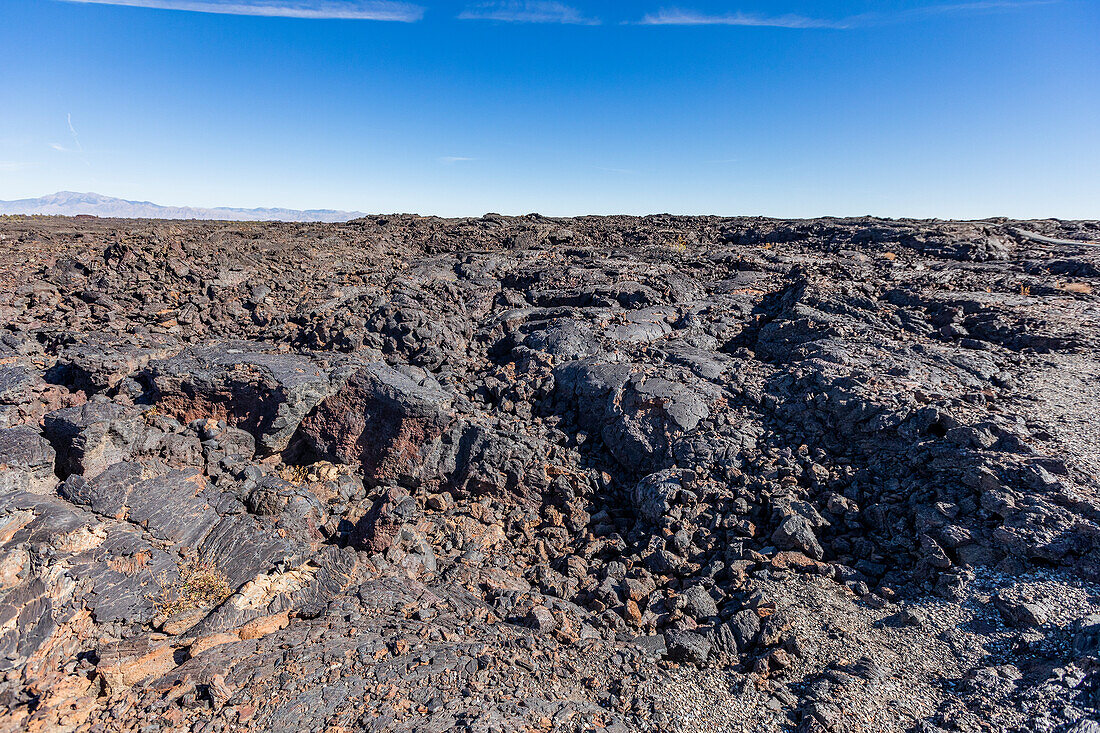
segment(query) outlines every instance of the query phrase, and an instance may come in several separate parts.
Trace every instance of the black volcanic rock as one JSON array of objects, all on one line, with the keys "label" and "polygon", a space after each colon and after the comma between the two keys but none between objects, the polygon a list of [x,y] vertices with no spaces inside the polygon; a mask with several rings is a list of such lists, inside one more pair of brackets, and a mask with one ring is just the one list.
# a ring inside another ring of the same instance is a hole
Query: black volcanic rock
[{"label": "black volcanic rock", "polygon": [[44,494],[51,492],[57,483],[54,467],[56,453],[48,441],[36,430],[27,425],[0,430],[0,466],[4,467],[0,472],[0,486],[6,491],[16,490]]},{"label": "black volcanic rock", "polygon": [[244,342],[227,343],[192,349],[166,360],[151,362],[148,368],[149,378],[155,391],[157,407],[185,424],[200,419],[223,420],[252,434],[262,449],[271,452],[285,449],[303,418],[335,389],[324,366],[305,356],[274,352],[268,344]]},{"label": "black volcanic rock", "polygon": [[11,730],[750,730],[1085,730],[1100,708],[1097,621],[1100,616],[1100,308],[1097,222],[641,217],[443,219],[400,215],[317,225],[8,218],[0,228],[0,537],[0,716]]}]

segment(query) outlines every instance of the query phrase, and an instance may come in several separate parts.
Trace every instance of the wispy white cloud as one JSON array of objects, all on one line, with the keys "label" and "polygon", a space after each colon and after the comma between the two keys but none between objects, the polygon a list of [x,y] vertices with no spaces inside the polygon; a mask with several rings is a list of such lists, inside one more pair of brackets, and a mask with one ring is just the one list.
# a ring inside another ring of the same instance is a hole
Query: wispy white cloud
[{"label": "wispy white cloud", "polygon": [[511,0],[502,2],[484,2],[469,6],[460,13],[458,18],[464,20],[488,20],[505,22],[569,24],[576,25],[600,25],[599,19],[585,15],[575,8],[556,1],[530,0],[522,1]]},{"label": "wispy white cloud", "polygon": [[919,8],[914,8],[895,14],[899,16],[917,17],[956,13],[976,12],[1006,10],[1012,10],[1036,6],[1059,4],[1062,0],[989,0],[982,1],[935,5]]},{"label": "wispy white cloud", "polygon": [[336,19],[417,22],[423,17],[425,10],[422,6],[394,0],[60,0],[64,2],[110,5],[219,14],[311,19]]},{"label": "wispy white cloud", "polygon": [[656,12],[648,14],[638,22],[642,25],[718,25],[759,27],[798,28],[847,28],[843,21],[833,21],[792,14],[769,16],[737,12],[717,15],[675,8],[666,9],[662,8]]},{"label": "wispy white cloud", "polygon": [[77,155],[86,165],[91,166],[90,162],[87,157],[80,141],[79,136],[72,122],[72,114],[69,113],[66,120],[69,131],[73,141],[73,147],[68,147],[58,142],[49,143],[49,147],[60,153]]},{"label": "wispy white cloud", "polygon": [[38,164],[24,162],[12,161],[0,161],[0,172],[14,172],[31,168],[36,166]]},{"label": "wispy white cloud", "polygon": [[73,125],[71,113],[67,113],[67,124],[75,144],[77,151],[83,153],[83,148],[80,142],[78,134]]},{"label": "wispy white cloud", "polygon": [[477,160],[475,158],[460,156],[443,156],[438,159],[441,164],[450,165],[457,163]]},{"label": "wispy white cloud", "polygon": [[1001,11],[1020,9],[1028,7],[1055,4],[1061,0],[990,0],[975,2],[937,5],[914,8],[888,13],[872,12],[837,18],[813,17],[795,14],[771,15],[737,12],[722,14],[712,14],[677,8],[664,8],[644,16],[638,23],[642,25],[717,25],[798,29],[847,29],[911,21],[942,15]]}]

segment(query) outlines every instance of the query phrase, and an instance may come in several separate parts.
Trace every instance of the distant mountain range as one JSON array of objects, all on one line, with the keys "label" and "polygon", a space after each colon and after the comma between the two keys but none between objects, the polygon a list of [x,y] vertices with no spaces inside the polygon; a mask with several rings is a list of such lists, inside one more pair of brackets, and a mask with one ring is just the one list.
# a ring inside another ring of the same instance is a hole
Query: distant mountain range
[{"label": "distant mountain range", "polygon": [[54,194],[36,198],[11,201],[0,201],[0,214],[49,215],[69,216],[86,215],[108,218],[186,219],[245,221],[341,222],[364,216],[364,213],[323,209],[311,210],[296,210],[277,208],[257,208],[251,209],[222,207],[208,208],[164,206],[145,201],[131,201],[97,194],[62,191]]}]

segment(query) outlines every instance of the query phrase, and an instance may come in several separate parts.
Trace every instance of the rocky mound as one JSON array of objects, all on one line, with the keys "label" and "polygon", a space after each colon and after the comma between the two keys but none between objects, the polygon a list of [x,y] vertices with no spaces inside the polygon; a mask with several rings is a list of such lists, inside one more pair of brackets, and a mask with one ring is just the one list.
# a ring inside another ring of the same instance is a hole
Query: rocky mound
[{"label": "rocky mound", "polygon": [[672,218],[486,218],[373,217],[335,225],[171,223],[10,218],[0,226],[0,729],[13,731],[500,730],[1100,731],[1100,316],[1100,223]]}]

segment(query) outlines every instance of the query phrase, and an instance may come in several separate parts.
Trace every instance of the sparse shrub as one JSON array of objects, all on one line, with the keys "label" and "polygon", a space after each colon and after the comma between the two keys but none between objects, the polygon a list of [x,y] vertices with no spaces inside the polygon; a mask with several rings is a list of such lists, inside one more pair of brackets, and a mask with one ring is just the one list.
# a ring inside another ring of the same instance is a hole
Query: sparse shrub
[{"label": "sparse shrub", "polygon": [[231,595],[233,591],[225,575],[208,561],[190,561],[181,565],[179,569],[180,578],[178,583],[170,583],[163,577],[157,580],[161,590],[152,600],[158,614],[166,617],[198,608],[213,607]]}]

